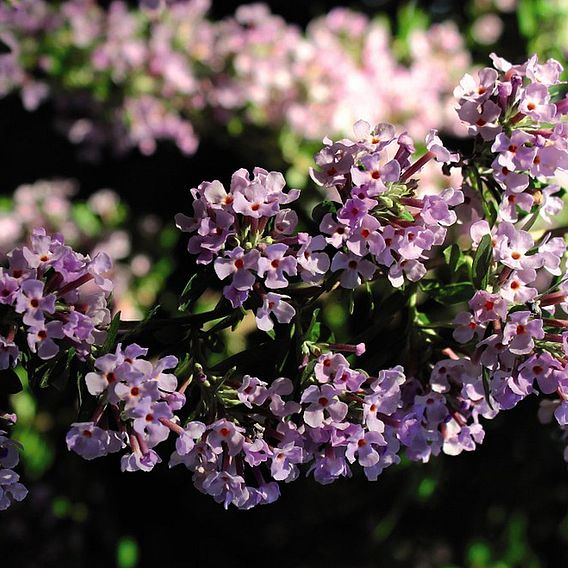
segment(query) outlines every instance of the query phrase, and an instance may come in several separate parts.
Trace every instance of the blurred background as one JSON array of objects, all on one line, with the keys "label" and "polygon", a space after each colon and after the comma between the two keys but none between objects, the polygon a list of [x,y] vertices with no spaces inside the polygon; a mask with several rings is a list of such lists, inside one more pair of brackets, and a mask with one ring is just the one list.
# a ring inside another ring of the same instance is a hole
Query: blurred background
[{"label": "blurred background", "polygon": [[[115,308],[126,319],[141,319],[156,302],[164,314],[176,313],[179,294],[193,269],[184,238],[174,227],[173,215],[191,208],[189,189],[208,179],[227,182],[235,169],[259,166],[284,172],[290,186],[305,189],[301,202],[306,215],[322,197],[306,174],[323,136],[349,136],[354,120],[390,121],[408,130],[418,142],[430,128],[439,128],[450,146],[467,149],[469,143],[452,111],[452,91],[464,74],[488,64],[491,51],[518,64],[532,53],[565,61],[568,50],[568,0],[483,0],[414,2],[379,0],[339,2],[275,0],[253,5],[235,1],[123,2],[11,0],[0,6],[0,154],[2,161],[0,208],[0,259],[39,225],[62,232],[81,252],[108,251],[115,260]],[[116,455],[89,464],[66,451],[65,428],[77,417],[73,391],[52,389],[33,395],[27,389],[9,398],[20,419],[11,434],[25,445],[21,473],[31,491],[27,499],[0,516],[0,559],[17,567],[72,566],[232,566],[473,568],[560,567],[568,564],[568,477],[559,432],[538,422],[536,401],[529,400],[488,424],[486,442],[473,454],[438,458],[424,465],[402,463],[371,484],[358,475],[322,488],[309,477],[289,485],[275,504],[250,511],[227,511],[193,488],[188,471],[161,466],[151,473],[121,474]],[[327,322],[347,338],[355,325],[337,304],[325,310]],[[426,172],[423,183],[433,191],[449,182]],[[227,337],[228,351],[242,349],[247,337]],[[202,301],[215,303],[216,290]]]}]

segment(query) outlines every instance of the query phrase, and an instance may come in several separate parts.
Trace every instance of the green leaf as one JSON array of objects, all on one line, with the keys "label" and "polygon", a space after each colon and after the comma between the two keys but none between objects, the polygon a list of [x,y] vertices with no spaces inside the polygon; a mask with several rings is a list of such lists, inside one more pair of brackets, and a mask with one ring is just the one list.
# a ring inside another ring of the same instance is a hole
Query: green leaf
[{"label": "green leaf", "polygon": [[100,352],[100,355],[104,355],[108,353],[112,350],[115,345],[118,332],[120,324],[120,319],[121,313],[120,311],[115,314],[110,324],[107,332],[107,336],[103,345]]},{"label": "green leaf", "polygon": [[316,206],[312,211],[312,218],[315,223],[319,225],[326,213],[334,213],[336,210],[336,206],[332,201],[326,200]]},{"label": "green leaf", "polygon": [[482,376],[484,392],[487,402],[490,408],[494,410],[491,400],[490,391],[490,376],[491,376],[490,372],[487,368],[483,367],[482,372]]},{"label": "green leaf", "polygon": [[431,281],[423,281],[420,286],[422,290],[439,303],[444,304],[455,304],[468,301],[475,294],[475,289],[469,282],[444,285],[440,285],[437,281],[429,280]]},{"label": "green leaf", "polygon": [[487,234],[481,240],[473,259],[472,270],[472,281],[477,290],[485,290],[488,284],[490,275],[490,271],[493,258],[493,254],[492,239],[491,235]]},{"label": "green leaf", "polygon": [[193,304],[203,293],[207,288],[210,282],[211,272],[209,268],[204,270],[201,270],[193,274],[189,279],[180,297],[180,304],[178,308],[179,311],[187,311]]},{"label": "green leaf", "polygon": [[467,264],[465,256],[462,252],[460,248],[457,244],[452,244],[443,251],[443,255],[453,275],[462,265]]},{"label": "green leaf", "polygon": [[308,328],[305,335],[304,340],[309,341],[315,343],[319,341],[321,329],[321,325],[318,319],[320,311],[317,307],[313,312],[309,327]]},{"label": "green leaf", "polygon": [[414,218],[410,212],[406,210],[401,210],[399,213],[399,218],[406,221],[413,222],[414,220]]},{"label": "green leaf", "polygon": [[46,365],[42,366],[42,370],[44,370],[41,376],[37,378],[40,388],[46,388],[50,386],[53,386],[62,391],[65,387],[69,378],[70,372],[70,366],[75,354],[75,349],[69,349],[69,350],[59,355],[57,359],[49,361]]}]

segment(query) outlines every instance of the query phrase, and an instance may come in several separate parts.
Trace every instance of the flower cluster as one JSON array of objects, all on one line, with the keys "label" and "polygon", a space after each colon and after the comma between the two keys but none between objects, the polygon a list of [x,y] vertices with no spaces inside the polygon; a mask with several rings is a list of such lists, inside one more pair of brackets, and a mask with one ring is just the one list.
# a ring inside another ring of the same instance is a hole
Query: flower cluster
[{"label": "flower cluster", "polygon": [[129,9],[124,2],[113,1],[106,11],[93,0],[68,0],[56,3],[34,0],[0,6],[0,39],[11,51],[0,56],[0,96],[19,89],[25,108],[33,110],[48,96],[56,97],[59,124],[71,141],[91,148],[86,152],[94,158],[101,143],[112,143],[119,152],[135,147],[145,154],[154,153],[158,139],[170,139],[187,155],[196,151],[202,114],[207,111],[223,125],[233,117],[263,125],[290,126],[296,137],[316,140],[329,133],[347,135],[354,121],[362,117],[371,122],[398,121],[403,115],[410,133],[421,137],[434,126],[456,130],[459,126],[451,107],[451,87],[470,66],[470,57],[454,24],[437,24],[426,30],[416,29],[410,35],[404,65],[397,58],[387,26],[340,7],[309,24],[305,35],[261,4],[239,6],[234,16],[218,22],[207,21],[208,0],[183,0],[160,10]]},{"label": "flower cluster", "polygon": [[567,424],[563,417],[566,388],[566,332],[558,334],[558,328],[564,328],[566,321],[552,317],[558,312],[566,313],[565,239],[545,233],[537,238],[529,229],[539,216],[546,223],[563,208],[558,181],[563,171],[568,170],[568,149],[566,123],[563,119],[568,109],[565,99],[554,102],[554,94],[562,69],[558,61],[550,60],[543,64],[534,56],[522,65],[514,65],[492,54],[494,67],[481,70],[476,78],[466,75],[455,92],[459,100],[458,114],[476,137],[480,149],[463,168],[467,183],[477,190],[477,203],[486,202],[495,213],[482,215],[468,225],[470,241],[477,257],[486,256],[487,279],[481,278],[481,287],[468,302],[469,309],[455,316],[453,336],[464,355],[462,359],[441,361],[438,365],[467,366],[469,383],[478,385],[484,380],[495,411],[512,408],[529,394],[558,395],[555,401],[543,400],[544,408],[554,412],[561,427]]},{"label": "flower cluster", "polygon": [[265,332],[273,328],[272,316],[280,323],[289,323],[295,312],[290,295],[277,293],[273,290],[293,292],[290,280],[296,278],[315,287],[327,286],[333,278],[344,288],[352,289],[374,278],[378,271],[384,271],[393,286],[401,287],[406,280],[416,282],[426,274],[425,260],[434,247],[444,242],[447,229],[458,219],[451,208],[463,202],[462,192],[451,188],[438,195],[415,196],[416,181],[411,177],[431,159],[450,162],[456,158],[447,151],[434,131],[427,136],[428,153],[411,164],[414,144],[406,132],[396,136],[393,125],[380,124],[373,128],[365,121],[355,123],[355,140],[328,141],[315,158],[319,169],[311,172],[314,180],[325,188],[333,201],[320,221],[318,235],[295,231],[299,217],[293,210],[280,207],[298,199],[298,190],[283,191],[285,183],[282,174],[255,168],[252,179],[245,169],[234,173],[228,192],[219,181],[205,182],[192,190],[194,215],[190,217],[180,213],[176,217],[177,227],[192,235],[188,243],[188,250],[200,265],[213,262],[215,272],[221,281],[231,280],[222,292],[234,308],[243,306],[254,289],[260,305],[256,313],[257,326]]},{"label": "flower cluster", "polygon": [[450,188],[438,195],[427,195],[422,198],[415,198],[416,181],[411,177],[431,160],[450,162],[457,160],[443,145],[435,130],[426,136],[427,153],[411,164],[414,149],[414,143],[405,131],[396,137],[393,125],[379,124],[373,128],[362,120],[354,125],[355,141],[346,139],[336,142],[326,141],[326,146],[314,157],[319,170],[312,171],[312,178],[327,190],[329,197],[340,205],[339,209],[324,216],[319,227],[327,243],[337,250],[332,259],[331,271],[340,271],[340,284],[346,288],[353,288],[372,278],[378,267],[385,271],[392,286],[399,287],[407,280],[413,282],[420,280],[427,272],[424,262],[434,246],[441,245],[445,240],[447,228],[456,222],[456,214],[450,209],[464,202],[461,190]]},{"label": "flower cluster", "polygon": [[400,388],[405,379],[401,367],[383,371],[375,379],[351,368],[346,358],[338,353],[327,353],[319,357],[312,366],[312,375],[307,377],[311,384],[303,390],[298,403],[293,395],[294,385],[289,378],[279,377],[271,383],[246,375],[233,386],[224,389],[223,397],[236,399],[234,408],[240,410],[241,406],[251,410],[246,420],[235,417],[223,417],[210,424],[192,420],[181,430],[169,465],[183,464],[192,471],[196,487],[227,507],[230,503],[245,510],[259,504],[271,503],[280,496],[279,482],[291,482],[298,477],[301,463],[321,484],[328,484],[339,478],[351,476],[350,464],[359,463],[368,479],[375,480],[383,469],[399,461],[398,452],[400,446],[396,431],[399,422],[392,417],[401,402]]},{"label": "flower cluster", "polygon": [[[89,393],[97,398],[98,404],[92,421],[73,424],[66,437],[68,448],[88,460],[119,451],[128,446],[130,452],[121,457],[121,467],[122,471],[150,471],[161,459],[153,448],[167,439],[171,430],[176,431],[180,428],[174,420],[174,413],[185,405],[185,396],[177,390],[177,379],[173,373],[166,371],[177,366],[177,357],[166,356],[153,363],[146,359],[147,350],[136,344],[130,344],[124,348],[119,343],[115,352],[98,357],[94,364],[96,370],[88,373],[84,378]],[[111,420],[117,429],[109,429],[108,424]]]},{"label": "flower cluster", "polygon": [[87,253],[93,258],[100,252],[107,253],[114,263],[108,277],[113,281],[112,308],[114,312],[120,311],[124,319],[135,319],[141,316],[142,308],[152,304],[154,300],[153,287],[150,282],[158,282],[158,275],[153,262],[155,257],[165,252],[162,244],[156,242],[156,233],[162,229],[155,216],[145,216],[138,220],[132,234],[128,228],[128,212],[125,203],[116,192],[110,189],[100,189],[91,194],[86,200],[78,199],[78,185],[71,179],[39,180],[33,183],[18,186],[13,193],[10,201],[0,204],[0,261],[4,262],[11,250],[28,242],[35,228],[43,226],[49,234],[60,233],[64,238],[66,243],[78,252]]},{"label": "flower cluster", "polygon": [[36,229],[32,234],[30,246],[14,249],[9,255],[8,269],[0,268],[0,303],[2,307],[2,333],[0,337],[0,370],[14,366],[23,351],[29,358],[33,353],[42,360],[52,359],[63,349],[73,348],[79,357],[83,359],[89,354],[93,345],[100,345],[104,339],[106,326],[110,323],[110,312],[107,306],[107,299],[112,289],[112,283],[105,275],[111,268],[110,258],[105,253],[99,253],[93,258],[79,254],[65,244],[61,235],[48,236],[44,229]]},{"label": "flower cluster", "polygon": [[[516,67],[494,56],[495,69],[483,69],[476,78],[466,76],[457,90],[460,115],[476,137],[471,156],[448,152],[435,130],[426,135],[426,152],[416,159],[412,137],[388,124],[356,121],[353,139],[325,140],[310,176],[329,196],[315,208],[311,222],[287,206],[300,198],[299,190],[286,190],[283,175],[260,168],[236,171],[227,190],[220,181],[205,182],[192,190],[193,214],[176,216],[177,227],[190,234],[188,248],[196,267],[184,294],[198,301],[214,275],[225,285],[215,309],[138,323],[134,334],[142,337],[164,323],[180,341],[171,341],[168,352],[184,357],[181,365],[173,354],[150,363],[146,350],[133,343],[110,352],[97,352],[93,370],[85,375],[91,421],[74,424],[67,436],[68,447],[89,460],[128,447],[121,469],[150,471],[161,459],[155,448],[173,433],[177,436],[169,466],[184,465],[192,472],[195,486],[221,503],[244,509],[276,500],[280,493],[279,482],[293,482],[303,468],[323,485],[351,475],[356,461],[371,481],[401,457],[424,462],[441,453],[455,455],[475,449],[484,439],[483,419],[491,419],[533,393],[549,397],[542,402],[541,420],[555,418],[568,439],[568,319],[568,293],[565,240],[548,231],[531,230],[535,221],[545,225],[561,206],[557,175],[568,168],[564,101],[555,102],[551,92],[562,68],[553,60],[541,65],[536,58]],[[31,245],[10,254],[10,268],[0,274],[0,302],[6,304],[8,334],[1,336],[0,367],[7,368],[19,358],[22,334],[27,334],[29,350],[48,360],[65,340],[83,357],[108,322],[104,300],[109,283],[103,276],[107,257],[84,258],[41,230],[34,232]],[[373,309],[371,316],[381,334],[364,344],[334,343],[336,331],[328,327],[315,303],[325,307],[336,287],[351,290],[368,281],[371,294],[392,296],[392,319]],[[416,175],[428,162],[461,172],[464,185],[434,195],[421,192]],[[254,310],[257,328],[248,350],[233,354],[222,347],[224,329],[238,326],[247,313],[242,308]],[[401,349],[383,354],[379,338],[395,334]],[[94,303],[79,297],[78,289],[90,281],[96,286]],[[459,239],[437,255],[450,233]],[[367,357],[366,346],[376,349],[378,357]],[[367,371],[355,368],[355,357],[368,367]]]},{"label": "flower cluster", "polygon": [[535,56],[522,65],[513,65],[493,54],[494,68],[486,68],[480,71],[477,80],[467,74],[454,92],[459,101],[458,115],[468,126],[471,133],[477,135],[486,143],[490,143],[491,163],[486,165],[491,169],[492,177],[487,180],[489,185],[498,187],[502,197],[499,206],[499,220],[516,223],[520,212],[530,212],[533,206],[539,207],[540,214],[546,221],[563,207],[561,200],[554,195],[561,189],[553,180],[557,169],[568,169],[568,160],[566,136],[568,131],[563,117],[568,111],[567,99],[554,103],[552,99],[555,86],[559,85],[562,68],[557,61],[550,60],[542,65]]}]

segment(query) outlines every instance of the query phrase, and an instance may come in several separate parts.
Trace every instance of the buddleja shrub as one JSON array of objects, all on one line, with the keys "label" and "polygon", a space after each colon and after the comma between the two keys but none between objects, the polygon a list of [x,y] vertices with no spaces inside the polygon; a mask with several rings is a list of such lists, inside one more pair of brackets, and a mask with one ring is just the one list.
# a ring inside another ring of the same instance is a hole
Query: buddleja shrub
[{"label": "buddleja shrub", "polygon": [[[72,251],[59,236],[37,229],[29,246],[14,250],[0,276],[2,385],[18,383],[11,367],[23,364],[33,385],[48,386],[72,374],[81,391],[80,417],[67,433],[68,448],[88,460],[120,451],[123,471],[149,471],[166,457],[157,447],[174,437],[168,465],[187,467],[197,488],[221,503],[246,509],[279,498],[281,483],[293,481],[303,471],[325,485],[361,467],[369,480],[376,480],[384,469],[399,462],[401,454],[424,463],[441,452],[451,455],[474,450],[484,439],[482,419],[491,419],[531,394],[542,394],[542,419],[554,417],[563,429],[568,422],[568,322],[561,315],[568,310],[563,229],[545,230],[564,206],[553,176],[568,168],[568,99],[555,101],[562,66],[554,60],[540,65],[536,57],[519,66],[493,56],[493,68],[482,69],[476,78],[466,75],[456,90],[459,116],[476,140],[470,156],[450,153],[433,130],[426,138],[426,153],[416,157],[412,138],[387,124],[355,123],[353,139],[325,140],[310,176],[328,195],[308,219],[300,219],[293,207],[301,192],[286,188],[282,174],[261,169],[236,171],[227,185],[216,180],[192,189],[192,211],[176,217],[177,226],[188,235],[191,277],[181,296],[181,315],[167,320],[152,316],[142,322],[122,322],[119,315],[112,319],[107,304],[111,283],[104,275],[110,264],[105,254],[92,259]],[[0,433],[0,506],[23,498],[26,492],[12,469],[18,461],[17,445]],[[461,169],[463,185],[432,196],[420,192],[420,169],[433,159],[446,171]],[[331,302],[341,302],[357,314],[357,337],[340,344],[322,314]],[[223,346],[228,334],[251,320],[252,313],[259,332],[249,334],[247,348],[232,354]],[[195,307],[218,282],[223,292],[213,310],[196,312]],[[166,353],[156,352],[159,341],[167,345]],[[151,357],[143,344],[155,346]],[[537,221],[543,229],[530,231]]]}]

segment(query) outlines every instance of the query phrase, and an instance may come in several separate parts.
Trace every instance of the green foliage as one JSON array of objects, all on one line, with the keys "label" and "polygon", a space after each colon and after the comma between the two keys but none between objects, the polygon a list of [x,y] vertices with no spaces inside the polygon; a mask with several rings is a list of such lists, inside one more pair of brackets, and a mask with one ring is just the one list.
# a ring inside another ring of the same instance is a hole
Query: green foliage
[{"label": "green foliage", "polygon": [[493,259],[493,251],[491,235],[487,234],[481,239],[474,257],[472,267],[472,277],[473,285],[479,290],[483,290],[487,288],[491,274],[491,266]]},{"label": "green foliage", "polygon": [[474,286],[467,282],[463,282],[451,284],[442,284],[437,280],[427,280],[420,283],[420,287],[422,291],[428,294],[431,298],[444,305],[449,305],[456,304],[468,301],[472,297],[475,292]]}]

